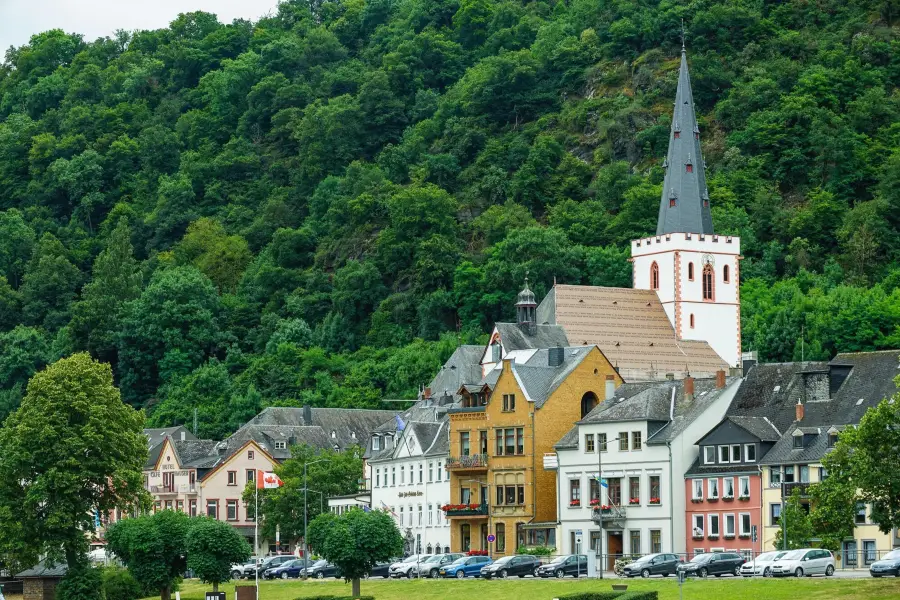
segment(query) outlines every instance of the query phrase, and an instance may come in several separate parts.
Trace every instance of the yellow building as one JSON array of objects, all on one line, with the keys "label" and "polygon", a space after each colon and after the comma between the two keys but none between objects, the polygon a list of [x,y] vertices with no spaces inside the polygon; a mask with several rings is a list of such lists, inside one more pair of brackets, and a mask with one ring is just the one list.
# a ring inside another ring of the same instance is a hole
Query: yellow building
[{"label": "yellow building", "polygon": [[[519,545],[555,545],[558,505],[556,471],[544,469],[544,455],[553,452],[553,445],[581,418],[624,381],[597,346],[536,348],[492,363],[485,378],[494,382],[492,388],[462,390],[464,406],[450,410],[450,457],[446,464],[450,477],[451,501],[445,511],[451,524],[451,547],[453,551],[487,550],[494,556],[514,553]],[[520,320],[519,326],[528,334],[529,324]],[[493,545],[488,542],[489,534],[497,537]]]}]

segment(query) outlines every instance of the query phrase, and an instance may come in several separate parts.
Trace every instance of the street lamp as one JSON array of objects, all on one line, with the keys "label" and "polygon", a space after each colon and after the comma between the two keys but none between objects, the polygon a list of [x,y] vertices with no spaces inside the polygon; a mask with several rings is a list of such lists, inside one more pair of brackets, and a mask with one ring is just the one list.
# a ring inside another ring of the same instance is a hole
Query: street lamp
[{"label": "street lamp", "polygon": [[620,441],[623,437],[618,437],[612,440],[605,440],[602,446],[599,442],[599,438],[600,434],[598,432],[597,437],[598,469],[598,491],[600,503],[600,512],[598,520],[599,526],[598,551],[600,561],[599,578],[603,580],[603,527],[602,496],[602,452],[607,448],[608,444]]},{"label": "street lamp", "polygon": [[305,462],[303,467],[304,479],[304,527],[303,531],[304,559],[304,565],[303,578],[304,580],[308,578],[308,538],[307,532],[308,524],[308,488],[307,467],[310,465],[329,461],[331,458],[323,458],[317,460]]}]

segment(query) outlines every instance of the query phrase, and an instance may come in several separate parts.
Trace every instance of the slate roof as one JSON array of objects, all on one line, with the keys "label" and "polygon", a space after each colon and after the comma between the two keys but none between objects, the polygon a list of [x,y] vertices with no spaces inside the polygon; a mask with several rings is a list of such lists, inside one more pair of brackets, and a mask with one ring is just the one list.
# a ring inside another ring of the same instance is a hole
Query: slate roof
[{"label": "slate roof", "polygon": [[540,348],[565,347],[570,345],[564,328],[558,325],[550,324],[536,324],[534,333],[530,334],[522,327],[515,323],[496,323],[495,326],[499,334],[504,349],[508,352],[520,350]]},{"label": "slate roof", "polygon": [[670,372],[680,376],[687,372],[700,376],[710,376],[719,370],[728,371],[729,365],[706,342],[679,340],[655,291],[633,289],[557,284],[550,290],[537,309],[537,322],[562,325],[572,345],[596,345],[627,380],[661,380]]},{"label": "slate roof", "polygon": [[429,385],[433,397],[439,397],[445,394],[453,396],[455,402],[460,401],[459,390],[466,384],[477,384],[482,380],[482,375],[480,362],[485,349],[484,345],[463,345],[458,347],[439,370]]},{"label": "slate roof", "polygon": [[770,441],[774,442],[780,439],[781,433],[767,417],[754,417],[728,416],[726,419],[753,435],[761,441],[766,442]]},{"label": "slate roof", "polygon": [[666,170],[658,215],[657,235],[676,232],[704,234],[713,234],[713,228],[705,172],[705,164],[702,156],[698,124],[696,118],[686,54],[683,46],[671,127],[668,152],[663,166]]},{"label": "slate roof", "polygon": [[741,474],[751,474],[759,472],[759,467],[755,464],[744,464],[728,465],[720,464],[702,466],[699,456],[685,473],[685,477],[694,476],[720,475]]},{"label": "slate roof", "polygon": [[192,467],[203,468],[210,463],[211,459],[215,454],[217,444],[222,443],[214,440],[188,440],[182,441],[175,438],[172,442],[178,457],[179,464],[183,467]]},{"label": "slate roof", "polygon": [[152,469],[158,461],[164,442],[167,437],[171,437],[174,439],[181,439],[182,435],[187,440],[194,440],[198,439],[184,426],[177,426],[165,428],[149,428],[143,430],[143,434],[147,437],[148,443],[148,458],[144,469]]},{"label": "slate roof", "polygon": [[589,345],[582,347],[564,347],[564,362],[558,366],[548,366],[549,349],[545,348],[537,350],[524,364],[516,364],[514,360],[510,363],[512,371],[528,400],[535,403],[536,408],[541,408],[550,396],[568,376],[588,355],[594,347]]},{"label": "slate roof", "polygon": [[[273,407],[268,407],[237,431],[233,437],[242,435],[245,429],[260,426],[319,427],[327,438],[330,447],[336,445],[341,449],[356,445],[366,447],[372,431],[386,421],[394,418],[398,411],[365,409]],[[295,430],[296,434],[312,440],[321,439],[317,434]],[[308,410],[311,418],[307,421],[303,414]],[[274,435],[275,430],[267,430]],[[331,437],[331,432],[335,432],[335,437]]]},{"label": "slate roof", "polygon": [[45,561],[41,561],[36,565],[30,568],[20,572],[15,575],[17,578],[64,577],[67,573],[67,566],[65,563],[57,564],[50,568]]}]

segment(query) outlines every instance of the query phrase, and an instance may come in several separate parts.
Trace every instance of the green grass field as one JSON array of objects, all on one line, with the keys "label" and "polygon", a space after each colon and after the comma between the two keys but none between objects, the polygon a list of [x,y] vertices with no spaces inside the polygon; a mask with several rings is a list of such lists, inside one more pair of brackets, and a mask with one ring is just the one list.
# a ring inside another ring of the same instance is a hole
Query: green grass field
[{"label": "green grass field", "polygon": [[[781,580],[761,579],[734,580],[733,579],[690,580],[684,584],[684,600],[897,600],[900,596],[900,582],[893,578],[877,579],[785,579]],[[362,581],[362,595],[371,595],[380,600],[551,600],[562,594],[588,590],[610,590],[612,581],[540,580],[483,581],[475,579],[462,580]],[[291,600],[319,595],[350,595],[350,585],[339,581],[307,581],[261,581],[259,600]],[[648,581],[638,580],[628,581],[629,590],[658,589],[660,600],[679,600],[678,583],[673,579]],[[181,587],[181,600],[204,600],[204,593],[212,587],[187,580]],[[228,594],[228,600],[234,600],[234,583],[220,587]]]}]

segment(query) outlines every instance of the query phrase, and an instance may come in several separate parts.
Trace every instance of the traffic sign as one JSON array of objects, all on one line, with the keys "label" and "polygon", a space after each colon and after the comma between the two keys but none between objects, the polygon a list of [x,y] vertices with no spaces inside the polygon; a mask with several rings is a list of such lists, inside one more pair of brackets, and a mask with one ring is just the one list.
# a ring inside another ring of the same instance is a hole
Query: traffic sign
[{"label": "traffic sign", "polygon": [[491,534],[490,533],[487,537],[487,539],[488,543],[492,543],[495,542],[496,538],[495,535]]}]

